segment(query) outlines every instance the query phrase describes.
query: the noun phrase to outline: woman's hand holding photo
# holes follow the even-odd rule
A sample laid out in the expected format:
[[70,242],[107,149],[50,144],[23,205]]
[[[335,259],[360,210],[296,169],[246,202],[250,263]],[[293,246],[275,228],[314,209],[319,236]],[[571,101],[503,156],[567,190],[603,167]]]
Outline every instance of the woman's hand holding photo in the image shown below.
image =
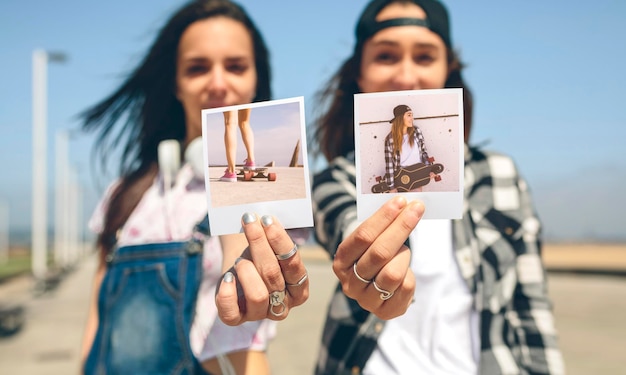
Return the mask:
[[235,261],[233,266],[224,274],[221,284],[216,292],[216,302],[219,316],[224,323],[230,325],[238,325],[244,322],[265,319],[282,320],[287,317],[291,308],[301,305],[309,298],[309,283],[307,270],[298,251],[298,247],[275,217],[267,215],[259,219],[255,214],[247,213],[242,216],[242,223],[249,246]]
[[410,250],[404,243],[423,215],[425,208],[422,202],[417,200],[407,202],[405,198],[397,196],[386,203],[372,216],[355,229],[338,247],[333,263],[333,269],[339,280],[346,295],[355,300],[365,309],[373,313],[382,319],[390,319],[403,314],[411,303],[415,288],[415,277],[409,270],[411,256]]

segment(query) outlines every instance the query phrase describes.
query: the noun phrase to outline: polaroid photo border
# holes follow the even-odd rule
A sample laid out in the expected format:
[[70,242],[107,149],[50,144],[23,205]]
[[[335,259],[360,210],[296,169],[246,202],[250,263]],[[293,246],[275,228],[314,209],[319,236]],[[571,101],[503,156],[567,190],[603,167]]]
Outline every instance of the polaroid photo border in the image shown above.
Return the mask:
[[[212,235],[222,235],[242,232],[241,219],[242,215],[247,212],[255,213],[260,216],[270,214],[276,217],[285,228],[313,227],[309,166],[305,128],[305,110],[303,96],[284,99],[202,110],[202,139],[204,158],[205,184],[210,230]],[[224,112],[250,109],[250,125],[254,139],[255,166],[268,168],[262,171],[244,174],[242,162],[247,155],[240,128],[235,124],[237,144],[236,169],[238,173],[237,182],[219,181],[227,166],[224,141],[225,124]]]
[[[449,89],[418,90],[359,94],[355,95],[354,119],[356,179],[357,199],[357,218],[362,221],[368,218],[395,194],[403,194],[408,200],[421,199],[426,207],[424,219],[459,219],[462,215],[464,175],[464,135],[463,92],[459,87]],[[394,117],[393,109],[400,105],[407,105],[413,113],[413,124],[419,128],[423,134],[426,153],[433,160],[432,164],[442,164],[436,174],[425,177],[426,184],[421,187],[421,191],[414,191],[383,193],[374,193],[373,190],[380,191],[385,190],[385,175],[392,166],[386,167],[385,149],[386,139],[391,132],[391,121]],[[395,170],[397,176],[409,186],[414,187],[416,179],[423,180],[423,176],[414,177],[424,171],[415,167],[408,172]]]

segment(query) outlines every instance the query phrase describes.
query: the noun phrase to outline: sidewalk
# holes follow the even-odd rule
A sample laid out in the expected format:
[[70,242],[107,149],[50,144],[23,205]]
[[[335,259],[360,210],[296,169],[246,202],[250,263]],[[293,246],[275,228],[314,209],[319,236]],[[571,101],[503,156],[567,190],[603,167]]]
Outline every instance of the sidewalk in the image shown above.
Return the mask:
[[39,374],[77,374],[79,353],[83,329],[86,319],[92,278],[95,272],[97,257],[91,256],[83,260],[76,269],[65,278],[57,288],[37,297],[32,294],[34,284],[29,276],[20,276],[0,286],[0,300],[18,299],[26,310],[26,321],[21,331],[14,335],[0,339],[0,373],[32,375]]
[[[13,336],[0,338],[0,374],[23,375],[38,375],[77,374],[82,334],[86,317],[92,277],[95,271],[97,258],[93,256],[87,258],[51,292],[39,297],[32,296],[32,286],[28,277],[20,277],[0,285],[0,301],[10,296],[21,299],[26,308],[26,323],[21,331]],[[623,349],[626,345],[626,326],[622,317],[626,307],[626,278],[549,272],[549,289],[554,303],[556,323],[569,375],[607,374],[624,374]],[[273,375],[311,375],[319,346],[321,331],[329,298],[336,284],[328,258],[319,248],[303,247],[301,253],[307,265],[311,283],[310,297],[306,304],[291,311],[289,318],[279,323],[277,339],[270,345],[269,354]]]

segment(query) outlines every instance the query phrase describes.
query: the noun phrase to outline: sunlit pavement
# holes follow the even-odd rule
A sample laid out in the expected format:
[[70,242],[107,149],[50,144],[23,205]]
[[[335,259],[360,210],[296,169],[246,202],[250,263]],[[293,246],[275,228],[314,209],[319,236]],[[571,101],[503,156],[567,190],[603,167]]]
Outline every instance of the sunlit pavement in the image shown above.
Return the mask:
[[16,335],[0,338],[0,374],[79,374],[79,358],[81,339],[86,317],[92,279],[97,263],[97,256],[90,256],[83,260],[75,270],[67,275],[56,288],[38,296],[33,293],[34,284],[28,277],[19,277],[0,286],[0,299],[5,300],[20,291],[21,302],[26,310],[26,318],[24,326]]
[[[76,270],[68,275],[56,289],[37,297],[32,294],[32,284],[28,278],[18,278],[0,285],[0,301],[17,298],[26,308],[26,322],[21,331],[12,336],[0,338],[0,374],[75,374],[79,372],[79,358],[81,338],[86,317],[92,277],[96,266],[96,257],[92,256],[82,261]],[[555,304],[556,323],[569,374],[624,374],[623,349],[626,345],[626,323],[622,320],[626,306],[626,278],[591,275],[584,276],[565,273],[549,273],[549,284],[551,295]],[[321,330],[328,299],[335,286],[335,279],[326,256],[316,248],[303,248],[302,253],[307,265],[312,287],[309,301],[304,305],[294,309],[285,321],[280,322],[278,336],[269,349],[270,360],[274,375],[290,375],[311,374],[319,345]]]

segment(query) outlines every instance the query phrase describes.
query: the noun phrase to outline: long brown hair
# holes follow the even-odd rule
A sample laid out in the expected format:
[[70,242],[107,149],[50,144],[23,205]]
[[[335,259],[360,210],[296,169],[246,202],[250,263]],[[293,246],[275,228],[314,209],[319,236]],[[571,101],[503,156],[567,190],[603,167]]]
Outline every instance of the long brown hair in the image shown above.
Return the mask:
[[117,231],[122,227],[158,174],[157,153],[158,144],[163,140],[170,139],[184,140],[186,135],[185,118],[182,105],[176,97],[176,60],[180,38],[189,25],[197,21],[218,16],[228,17],[243,24],[252,37],[257,75],[257,89],[254,101],[263,101],[271,99],[269,52],[259,31],[243,8],[231,0],[192,0],[178,9],[161,29],[144,59],[113,94],[81,114],[83,130],[98,132],[94,154],[100,157],[102,168],[111,153],[120,142],[124,142],[120,167],[121,181],[111,195],[104,219],[104,228],[96,240],[103,259],[115,244]]
[[[403,139],[404,133],[403,129],[405,129],[404,116],[397,116],[392,121],[391,131],[393,142],[393,149],[394,155],[399,154],[402,152]],[[414,127],[410,127],[407,129],[407,133],[410,147],[413,147],[415,143],[415,137],[414,133],[416,131]]]

